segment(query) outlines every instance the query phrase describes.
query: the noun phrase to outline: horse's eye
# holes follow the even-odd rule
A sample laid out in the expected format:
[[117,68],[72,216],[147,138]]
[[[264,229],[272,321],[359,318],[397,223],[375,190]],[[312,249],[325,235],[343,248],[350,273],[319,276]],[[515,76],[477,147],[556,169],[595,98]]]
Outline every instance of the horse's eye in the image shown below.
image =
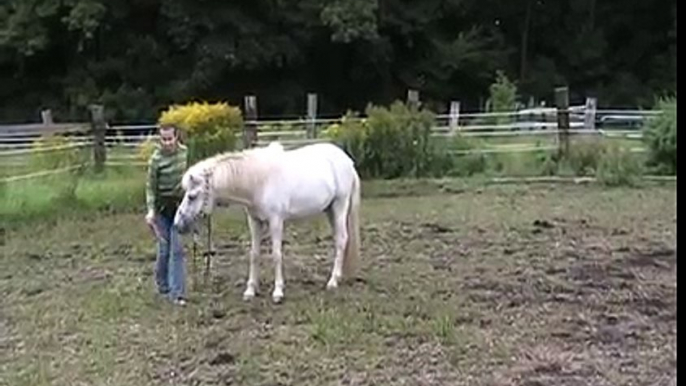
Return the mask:
[[197,194],[191,194],[193,195],[189,195],[189,200],[193,201],[194,200],[197,198]]

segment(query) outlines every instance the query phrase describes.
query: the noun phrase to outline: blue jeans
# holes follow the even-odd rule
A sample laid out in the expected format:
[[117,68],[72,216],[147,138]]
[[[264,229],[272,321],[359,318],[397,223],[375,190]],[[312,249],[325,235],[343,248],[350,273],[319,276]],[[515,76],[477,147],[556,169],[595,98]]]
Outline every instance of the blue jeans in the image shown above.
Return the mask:
[[184,262],[185,258],[180,236],[173,226],[173,219],[160,214],[155,217],[156,227],[164,240],[158,240],[157,250],[156,275],[156,282],[159,293],[168,295],[172,300],[185,297],[185,266]]

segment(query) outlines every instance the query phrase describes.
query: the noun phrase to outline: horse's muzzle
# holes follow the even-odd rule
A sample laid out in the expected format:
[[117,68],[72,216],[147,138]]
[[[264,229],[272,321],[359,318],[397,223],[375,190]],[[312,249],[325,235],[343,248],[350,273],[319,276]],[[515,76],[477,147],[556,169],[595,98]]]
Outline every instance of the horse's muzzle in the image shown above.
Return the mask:
[[179,221],[179,219],[175,219],[174,222],[173,226],[177,231],[180,234],[185,234],[189,232],[190,227],[188,222],[183,220]]

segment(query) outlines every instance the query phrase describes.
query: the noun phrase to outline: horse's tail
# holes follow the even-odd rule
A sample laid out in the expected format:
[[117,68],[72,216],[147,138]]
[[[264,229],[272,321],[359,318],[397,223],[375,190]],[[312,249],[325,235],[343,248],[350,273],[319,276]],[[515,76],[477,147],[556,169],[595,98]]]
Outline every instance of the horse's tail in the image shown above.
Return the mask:
[[347,230],[348,236],[343,261],[343,276],[350,277],[357,268],[360,252],[359,212],[360,208],[360,179],[357,173],[353,172],[353,183],[347,215]]

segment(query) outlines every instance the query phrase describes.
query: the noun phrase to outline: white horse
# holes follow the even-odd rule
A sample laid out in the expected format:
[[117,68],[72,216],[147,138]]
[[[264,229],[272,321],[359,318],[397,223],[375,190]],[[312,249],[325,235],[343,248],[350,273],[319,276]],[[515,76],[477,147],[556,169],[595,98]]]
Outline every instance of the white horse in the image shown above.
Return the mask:
[[258,289],[258,272],[256,261],[260,253],[262,229],[267,225],[270,232],[275,270],[273,301],[279,303],[284,296],[284,283],[282,263],[282,237],[285,220],[306,218],[325,212],[334,233],[335,247],[333,268],[327,286],[328,290],[336,288],[343,276],[350,276],[356,267],[360,247],[359,226],[360,180],[352,159],[336,145],[325,143],[315,144],[287,151],[276,141],[267,147],[220,154],[198,162],[189,168],[183,176],[182,185],[185,195],[175,215],[174,224],[180,232],[187,233],[200,214],[210,215],[217,200],[243,206],[246,212],[251,235],[249,273],[243,298],[247,301],[254,297]]

